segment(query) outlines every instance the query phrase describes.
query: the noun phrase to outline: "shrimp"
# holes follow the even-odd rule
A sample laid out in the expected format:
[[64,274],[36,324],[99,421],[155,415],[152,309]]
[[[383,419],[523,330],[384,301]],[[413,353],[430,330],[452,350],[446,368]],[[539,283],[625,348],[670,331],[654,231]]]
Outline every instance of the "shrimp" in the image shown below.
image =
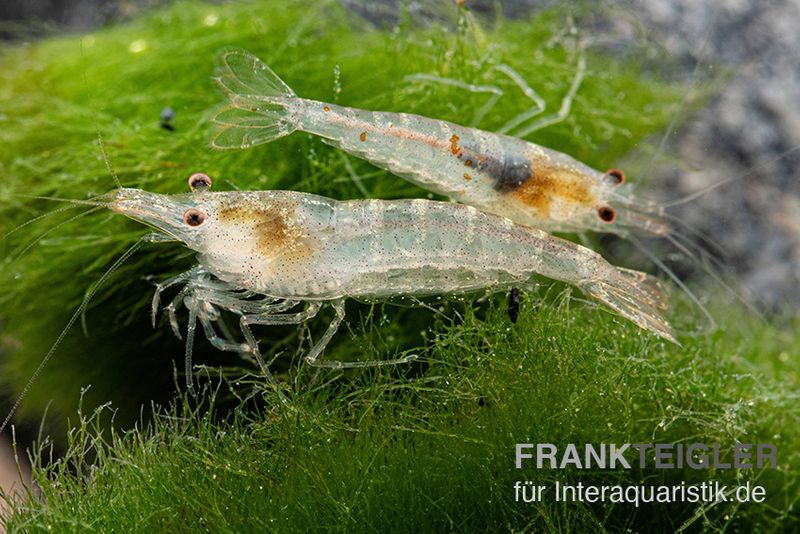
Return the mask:
[[[251,326],[302,324],[314,318],[326,304],[336,313],[324,334],[303,358],[310,365],[340,369],[406,363],[416,358],[412,355],[393,360],[341,362],[318,359],[344,319],[346,298],[373,300],[404,296],[465,293],[480,290],[504,291],[529,281],[535,274],[570,283],[645,330],[677,344],[671,326],[662,315],[668,302],[656,279],[644,273],[613,266],[588,248],[462,204],[419,199],[339,201],[307,193],[287,191],[252,191],[210,192],[211,179],[203,173],[195,173],[188,179],[193,192],[168,196],[122,186],[99,198],[70,203],[108,208],[156,230],[140,239],[113,264],[89,292],[22,391],[10,413],[0,427],[2,431],[30,387],[101,284],[143,243],[179,241],[197,253],[198,265],[158,284],[150,306],[154,328],[163,291],[174,286],[184,286],[166,307],[172,329],[181,338],[176,312],[181,305],[190,312],[186,331],[185,372],[188,391],[193,392],[192,351],[198,321],[207,340],[218,350],[252,355],[270,384],[277,385],[261,353]],[[244,343],[231,340],[228,332],[217,334],[214,324],[223,310],[238,315]]]
[[[279,191],[211,192],[203,188],[192,193],[167,196],[124,187],[110,194],[108,208],[157,229],[164,237],[179,240],[198,253],[199,266],[160,285],[152,302],[155,315],[162,289],[182,282],[186,285],[179,295],[191,314],[186,338],[189,345],[195,321],[199,320],[209,340],[221,350],[242,350],[241,344],[222,340],[214,334],[208,311],[219,308],[238,314],[248,349],[265,369],[251,325],[300,324],[314,317],[326,303],[335,310],[335,318],[323,336],[304,358],[309,364],[338,368],[373,365],[377,362],[337,362],[317,360],[343,319],[345,298],[386,299],[396,296],[425,296],[444,293],[454,294],[486,289],[504,290],[529,281],[535,273],[572,284],[641,327],[677,344],[671,328],[661,314],[667,303],[656,279],[639,272],[614,267],[590,249],[464,205],[427,200],[362,200],[338,201],[308,193]],[[295,313],[284,313],[305,303],[307,307]]]
[[263,62],[248,52],[234,49],[223,52],[215,80],[230,99],[211,119],[217,128],[210,142],[212,147],[220,149],[241,149],[268,142],[299,130],[320,136],[325,141],[429,190],[486,212],[504,216],[521,225],[539,228],[548,232],[572,232],[590,230],[628,236],[636,229],[659,237],[672,232],[663,209],[654,202],[633,198],[622,185],[626,177],[621,170],[597,171],[567,155],[521,139],[411,114],[368,111],[300,98]]

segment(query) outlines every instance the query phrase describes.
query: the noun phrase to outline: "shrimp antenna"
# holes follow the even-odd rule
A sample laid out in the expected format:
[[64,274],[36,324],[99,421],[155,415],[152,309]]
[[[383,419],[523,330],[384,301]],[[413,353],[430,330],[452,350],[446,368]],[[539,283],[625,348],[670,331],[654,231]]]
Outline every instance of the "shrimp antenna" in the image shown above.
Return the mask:
[[781,153],[766,161],[759,163],[743,172],[734,176],[721,180],[697,191],[689,194],[682,198],[661,205],[666,208],[682,205],[692,201],[707,193],[727,184],[738,180],[747,176],[760,169],[777,162],[789,155],[800,150],[800,144]]
[[[19,259],[38,243],[45,237],[54,231],[72,222],[97,211],[104,207],[103,205],[95,205],[94,207],[59,223],[40,234],[26,245],[21,245],[14,250],[9,256],[9,258]],[[4,241],[10,236],[21,229],[31,225],[38,221],[56,214],[66,212],[84,203],[73,205],[58,208],[30,219],[20,224],[0,237],[0,242]]]
[[[766,321],[763,314],[738,291],[725,282],[721,275],[716,272],[711,266],[706,266],[705,272],[718,284],[726,291],[733,295],[735,299],[740,302],[762,322]],[[679,250],[691,257],[691,252],[687,247],[692,242],[685,237],[678,234],[664,236],[671,243]],[[686,240],[686,244],[680,241],[679,236]]]
[[663,152],[670,136],[675,132],[679,116],[682,114],[688,103],[690,95],[698,84],[699,74],[702,56],[704,55],[709,43],[710,36],[706,36],[704,41],[697,56],[691,78],[692,82],[684,93],[680,102],[657,146],[650,159],[644,168],[646,172],[654,167],[656,158]]
[[[709,235],[694,228],[685,221],[666,212],[661,215],[676,226],[672,231],[661,236],[694,264],[702,268],[705,273],[710,276],[713,281],[742,304],[761,321],[765,321],[763,314],[739,291],[726,282],[721,274],[726,270],[725,260],[728,256],[728,252]],[[670,269],[650,251],[646,249],[644,243],[637,239],[632,235],[627,236],[640,251],[646,255],[650,260],[679,286],[695,304],[703,310],[704,315],[710,318],[710,315],[694,294],[680,281],[675,273]],[[710,249],[708,251],[698,241],[699,240]],[[675,231],[681,228],[685,233]],[[712,320],[711,325],[717,324]]]
[[[111,175],[118,189],[122,189],[121,183],[110,162],[100,130],[97,124],[96,116],[93,116],[93,124],[94,124],[99,146],[107,169]],[[90,95],[95,94],[90,91],[88,91],[89,87],[85,66],[82,75],[84,85]],[[86,60],[83,39],[80,42],[80,51],[82,60]]]
[[[107,195],[100,195],[87,200],[77,199],[72,199],[39,195],[17,194],[9,194],[9,196],[50,201],[57,202],[68,203],[76,205],[83,205],[107,207],[109,206],[109,202],[104,202],[95,199],[102,198]],[[49,215],[48,213],[34,219],[34,221],[42,217]]]
[[121,183],[112,165],[108,156],[102,136],[98,126],[95,125],[99,148],[100,148],[103,158],[104,162],[116,185],[118,189],[122,189]]
[[[0,237],[1,242],[16,232],[38,221],[58,213],[62,213],[80,205],[90,205],[98,207],[107,207],[107,203],[100,203],[97,199],[102,198],[102,195],[85,200],[70,199],[66,199],[54,197],[40,196],[20,194],[8,194],[7,196],[62,202],[70,203],[74,205],[55,209],[43,214],[39,215],[20,224]],[[92,212],[97,210],[88,210],[84,215]],[[61,223],[58,226],[65,224]]]
[[[56,230],[83,217],[103,209],[103,206],[95,206],[53,226],[39,235],[18,252],[14,252],[15,256],[14,259],[18,259],[25,255],[28,251],[45,237]],[[50,212],[34,219],[34,221],[49,215],[55,212]],[[71,207],[67,208],[61,208],[56,211],[63,211],[67,209],[71,209]]]
[[705,306],[701,303],[699,299],[677,275],[661,260],[646,247],[643,242],[636,237],[632,235],[628,237],[640,251],[644,254],[676,284],[684,291],[689,298],[702,312],[708,320],[712,329],[716,329],[717,323]]
[[13,234],[21,229],[26,227],[38,221],[55,214],[64,212],[70,210],[76,206],[65,206],[51,211],[28,220],[20,224],[0,237],[0,241],[4,240]]
[[28,380],[17,398],[8,414],[0,425],[0,432],[1,434],[27,395],[33,384],[38,378],[46,365],[52,357],[70,329],[86,309],[98,290],[125,261],[147,240],[147,236],[144,236],[138,240],[129,248],[111,265],[86,294],[83,300],[71,317],[45,356],[39,364],[32,375]]
[[[663,236],[672,235],[673,237],[680,236],[686,244],[696,252],[688,254],[690,258],[694,259],[695,255],[703,257],[708,257],[714,267],[723,270],[725,266],[721,260],[711,255],[711,251],[725,260],[730,254],[725,250],[723,246],[707,233],[694,228],[685,221],[671,214],[664,213],[665,218],[677,227],[686,232],[686,235],[673,231]],[[703,242],[710,250],[706,251],[701,245],[694,241]],[[692,240],[690,236],[694,236],[695,240]]]

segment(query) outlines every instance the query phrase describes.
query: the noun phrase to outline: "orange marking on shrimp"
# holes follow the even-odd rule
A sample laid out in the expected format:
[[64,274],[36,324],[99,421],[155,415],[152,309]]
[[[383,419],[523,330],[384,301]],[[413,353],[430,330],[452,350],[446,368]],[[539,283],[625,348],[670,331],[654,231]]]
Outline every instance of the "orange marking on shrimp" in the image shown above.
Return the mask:
[[359,135],[361,141],[364,142],[366,141],[366,131],[362,131],[364,132],[361,132],[360,137]]
[[595,195],[578,179],[574,178],[569,169],[548,167],[536,166],[530,177],[515,190],[507,193],[525,204],[537,209],[541,217],[549,217],[553,201],[558,198],[586,206],[593,206],[596,202]]
[[323,111],[327,113],[328,112],[330,112],[331,108],[329,106],[325,105],[323,107]]
[[460,158],[463,156],[463,150],[457,144],[460,138],[454,134],[448,142],[431,135],[426,135],[415,131],[397,127],[393,124],[389,124],[387,128],[381,128],[371,123],[364,121],[342,116],[334,112],[327,120],[331,123],[341,124],[348,128],[360,130],[365,133],[372,132],[379,136],[390,136],[423,143],[436,148],[448,148],[452,153]]
[[291,222],[291,214],[295,206],[285,205],[277,205],[271,209],[260,209],[241,206],[233,206],[222,208],[218,211],[218,217],[221,222],[235,224],[252,224],[255,228],[256,243],[255,248],[260,255],[268,257],[280,256],[284,259],[297,261],[306,259],[310,255],[311,251],[302,234]]
[[464,173],[463,176],[465,181],[469,181],[472,180],[472,176],[470,174],[466,173]]
[[385,130],[380,130],[370,125],[367,131],[373,131],[377,133],[424,143],[434,147],[443,148],[449,145],[445,142],[433,136],[421,134],[410,130],[399,128],[395,128],[387,131]]
[[455,134],[453,134],[450,139],[450,149],[453,154],[459,156],[461,149],[457,144],[460,138]]

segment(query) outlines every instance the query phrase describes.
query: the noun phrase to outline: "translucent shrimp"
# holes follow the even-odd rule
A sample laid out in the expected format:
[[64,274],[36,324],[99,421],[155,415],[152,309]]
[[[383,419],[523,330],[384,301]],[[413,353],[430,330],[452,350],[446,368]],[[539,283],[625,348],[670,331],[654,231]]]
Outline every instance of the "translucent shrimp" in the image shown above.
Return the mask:
[[210,145],[220,149],[238,149],[268,142],[298,130],[321,136],[325,141],[432,191],[486,212],[505,216],[520,224],[554,232],[594,230],[627,236],[635,229],[654,235],[668,235],[671,229],[664,212],[656,203],[635,198],[623,187],[624,173],[615,169],[599,172],[565,154],[517,138],[411,114],[366,111],[300,98],[261,60],[244,50],[226,50],[222,55],[215,80],[230,99],[212,118],[217,127]]
[[[195,324],[199,320],[207,338],[219,349],[252,352],[266,375],[270,376],[251,330],[252,325],[300,324],[314,317],[326,303],[332,306],[336,315],[326,332],[305,357],[308,364],[339,368],[398,363],[394,361],[362,362],[323,361],[318,358],[344,318],[345,298],[383,299],[398,296],[463,293],[488,288],[502,290],[529,281],[535,273],[572,284],[641,327],[675,343],[672,329],[661,313],[667,302],[656,280],[643,273],[617,268],[589,249],[464,205],[426,200],[364,200],[338,201],[310,194],[284,191],[216,192],[199,190],[191,194],[166,196],[135,189],[120,189],[110,195],[108,208],[146,224],[198,252],[199,266],[160,285],[153,302],[154,315],[158,307],[160,291],[171,285],[186,284],[177,299],[189,308],[190,318],[187,333],[187,366],[188,370]],[[211,318],[218,308],[238,314],[246,345],[219,338],[214,332]]]

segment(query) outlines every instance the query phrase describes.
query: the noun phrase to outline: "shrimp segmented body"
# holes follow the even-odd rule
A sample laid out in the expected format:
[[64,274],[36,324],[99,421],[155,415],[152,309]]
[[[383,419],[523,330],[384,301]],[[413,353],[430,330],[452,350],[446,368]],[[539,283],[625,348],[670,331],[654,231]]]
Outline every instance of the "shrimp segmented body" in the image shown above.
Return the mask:
[[517,138],[411,114],[368,111],[300,98],[261,60],[244,50],[227,50],[221,56],[221,65],[215,79],[230,100],[211,120],[218,126],[210,145],[219,149],[245,148],[270,141],[299,130],[320,136],[326,141],[429,190],[487,212],[505,216],[520,224],[554,232],[591,230],[626,235],[635,229],[662,236],[671,231],[662,211],[655,203],[632,198],[621,185],[624,181],[624,172],[614,169],[601,173],[567,155]]
[[[212,322],[213,310],[222,309],[237,313],[248,348],[269,375],[250,327],[254,325],[298,324],[313,318],[326,303],[332,306],[337,314],[326,333],[305,357],[309,363],[331,367],[348,367],[376,364],[368,362],[333,362],[316,360],[344,317],[344,300],[349,297],[380,299],[403,295],[426,295],[467,292],[488,288],[503,290],[527,282],[535,273],[573,284],[642,328],[675,342],[671,328],[661,314],[667,303],[656,280],[643,273],[614,267],[590,249],[465,205],[427,200],[362,200],[338,201],[310,194],[285,191],[216,192],[204,191],[170,196],[123,188],[110,194],[108,208],[149,225],[170,238],[177,239],[198,253],[199,266],[161,285],[152,306],[156,312],[159,291],[169,285],[186,284],[178,298],[191,312],[186,342],[190,344],[198,320],[211,343],[223,350],[242,350],[242,345],[215,335]],[[307,307],[294,313],[289,310],[305,303]],[[192,349],[187,347],[187,363]]]

